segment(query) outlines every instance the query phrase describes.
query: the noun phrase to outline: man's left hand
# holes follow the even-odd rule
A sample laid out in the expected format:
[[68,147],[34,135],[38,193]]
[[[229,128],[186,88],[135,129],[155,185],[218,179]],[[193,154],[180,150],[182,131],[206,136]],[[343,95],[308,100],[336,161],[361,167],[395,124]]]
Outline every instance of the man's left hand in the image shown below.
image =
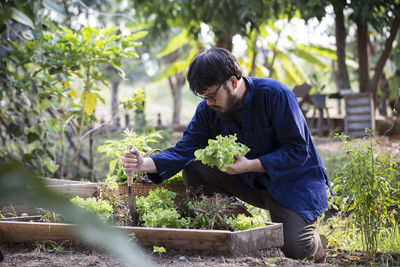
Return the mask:
[[250,160],[243,156],[239,157],[237,157],[235,162],[233,164],[229,165],[227,170],[225,171],[226,173],[234,175],[235,174],[239,174],[249,172],[265,172],[265,170],[261,163],[259,159],[252,159]]

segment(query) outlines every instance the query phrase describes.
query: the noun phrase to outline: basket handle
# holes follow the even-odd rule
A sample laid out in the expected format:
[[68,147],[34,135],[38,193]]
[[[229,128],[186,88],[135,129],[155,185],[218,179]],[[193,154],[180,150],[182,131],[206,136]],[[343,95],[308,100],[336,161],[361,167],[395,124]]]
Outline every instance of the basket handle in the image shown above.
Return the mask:
[[[148,179],[147,174],[145,178],[143,178],[143,175],[146,173],[142,171],[140,172],[138,172],[136,178],[134,182],[150,183],[152,182]],[[161,151],[161,149],[150,149],[146,154],[145,152],[144,157],[148,157],[153,154]]]

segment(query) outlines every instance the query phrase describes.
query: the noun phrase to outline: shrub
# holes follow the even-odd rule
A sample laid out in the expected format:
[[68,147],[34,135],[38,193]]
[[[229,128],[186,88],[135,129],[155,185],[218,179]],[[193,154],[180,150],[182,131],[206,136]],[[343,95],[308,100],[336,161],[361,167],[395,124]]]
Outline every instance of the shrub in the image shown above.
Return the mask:
[[345,151],[347,152],[347,161],[338,172],[336,177],[333,182],[334,188],[338,196],[336,200],[340,207],[343,213],[349,214],[349,223],[354,224],[360,230],[362,237],[362,244],[368,255],[372,255],[376,254],[378,242],[383,230],[388,222],[390,208],[399,207],[399,200],[395,198],[399,191],[398,182],[395,181],[397,172],[396,169],[396,163],[392,162],[390,156],[376,153],[375,147],[379,142],[373,143],[370,137],[366,138],[366,142],[353,143],[349,142],[345,136],[339,136],[344,142]]

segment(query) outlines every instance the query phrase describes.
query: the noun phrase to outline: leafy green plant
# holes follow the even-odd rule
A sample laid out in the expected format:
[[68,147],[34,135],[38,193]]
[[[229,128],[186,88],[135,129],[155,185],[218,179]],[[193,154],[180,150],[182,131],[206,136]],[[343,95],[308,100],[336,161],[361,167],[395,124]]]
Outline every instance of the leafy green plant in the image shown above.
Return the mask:
[[176,205],[174,201],[172,199],[176,197],[176,193],[166,190],[168,189],[162,188],[157,188],[156,190],[150,191],[148,196],[146,197],[140,197],[136,199],[137,209],[140,217],[147,213],[150,213],[156,210],[163,209],[175,209]]
[[144,222],[146,227],[150,227],[173,228],[189,228],[190,219],[188,218],[184,218],[179,214],[177,210],[172,208],[168,209],[164,209],[160,208],[151,211],[142,215],[142,217],[141,217]]
[[251,150],[243,144],[236,142],[237,139],[236,134],[222,137],[221,135],[217,135],[216,140],[209,139],[207,148],[196,150],[194,154],[197,160],[199,160],[204,164],[208,165],[212,167],[217,166],[224,172],[229,166],[235,162],[235,157],[243,156]]
[[399,184],[396,180],[397,171],[396,170],[396,163],[391,161],[390,155],[384,155],[376,152],[375,147],[379,142],[374,143],[370,137],[367,137],[364,143],[360,142],[355,144],[349,142],[345,136],[337,136],[343,140],[346,153],[347,162],[342,166],[333,182],[334,189],[337,193],[336,203],[338,203],[342,212],[348,215],[348,222],[355,225],[360,231],[362,236],[362,244],[368,255],[374,255],[377,250],[379,238],[388,221],[389,215],[388,211],[393,208],[399,207],[399,199],[396,197],[399,192]]
[[218,229],[231,230],[232,228],[227,221],[232,214],[235,209],[239,204],[234,197],[230,197],[222,194],[215,194],[211,196],[201,195],[192,199],[188,199],[186,200],[188,212],[190,217],[194,218],[193,220],[192,227],[198,229]]
[[[151,150],[150,144],[154,144],[158,143],[158,140],[162,138],[159,131],[148,133],[143,135],[139,135],[129,129],[125,129],[123,133],[123,139],[114,139],[106,140],[104,144],[98,147],[97,151],[103,153],[112,158],[109,164],[109,171],[107,175],[107,182],[111,183],[118,179],[118,183],[123,183],[123,180],[127,178],[124,176],[121,163],[121,158],[124,152],[130,149],[130,145],[134,145],[141,153],[146,152]],[[112,175],[116,172],[116,175]]]
[[96,214],[100,219],[104,222],[108,221],[111,217],[113,213],[113,209],[112,207],[107,201],[103,200],[97,200],[96,198],[92,198],[84,199],[78,196],[75,197],[70,200],[73,204],[77,206],[85,209]]
[[107,201],[110,205],[112,207],[114,220],[117,225],[128,225],[128,223],[131,219],[131,216],[129,216],[129,209],[126,196],[120,195],[118,189],[116,188],[104,185],[98,187],[98,199],[101,200]]
[[182,171],[179,172],[172,177],[168,179],[163,181],[162,184],[166,184],[164,185],[171,184],[183,184],[182,173]]
[[243,214],[239,214],[236,218],[236,219],[231,217],[226,221],[236,230],[246,230],[254,228],[261,227],[265,226],[265,222],[263,218],[261,216],[253,217],[248,217]]

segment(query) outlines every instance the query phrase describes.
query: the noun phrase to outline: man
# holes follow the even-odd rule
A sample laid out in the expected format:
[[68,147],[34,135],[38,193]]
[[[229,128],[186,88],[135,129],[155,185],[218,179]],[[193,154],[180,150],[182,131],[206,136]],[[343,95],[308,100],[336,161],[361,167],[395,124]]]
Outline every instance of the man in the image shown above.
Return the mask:
[[[194,116],[186,129],[182,138],[176,145],[148,158],[143,158],[135,147],[123,155],[122,159],[124,171],[146,171],[153,182],[159,183],[183,169],[183,178],[186,186],[196,186],[203,185],[208,192],[219,192],[233,195],[257,207],[269,209],[272,221],[283,223],[284,237],[283,251],[286,256],[297,259],[307,259],[317,262],[325,262],[325,252],[315,228],[314,222],[328,207],[326,188],[329,181],[326,171],[311,138],[310,133],[295,96],[285,85],[275,79],[242,77],[241,68],[236,58],[227,50],[218,48],[200,51],[191,62],[186,76],[193,93],[204,99],[198,106]],[[209,139],[214,139],[219,135],[237,134],[238,141],[248,146],[251,150],[246,156],[239,157],[225,172],[204,165],[200,162],[194,160],[194,150],[206,147]]]

